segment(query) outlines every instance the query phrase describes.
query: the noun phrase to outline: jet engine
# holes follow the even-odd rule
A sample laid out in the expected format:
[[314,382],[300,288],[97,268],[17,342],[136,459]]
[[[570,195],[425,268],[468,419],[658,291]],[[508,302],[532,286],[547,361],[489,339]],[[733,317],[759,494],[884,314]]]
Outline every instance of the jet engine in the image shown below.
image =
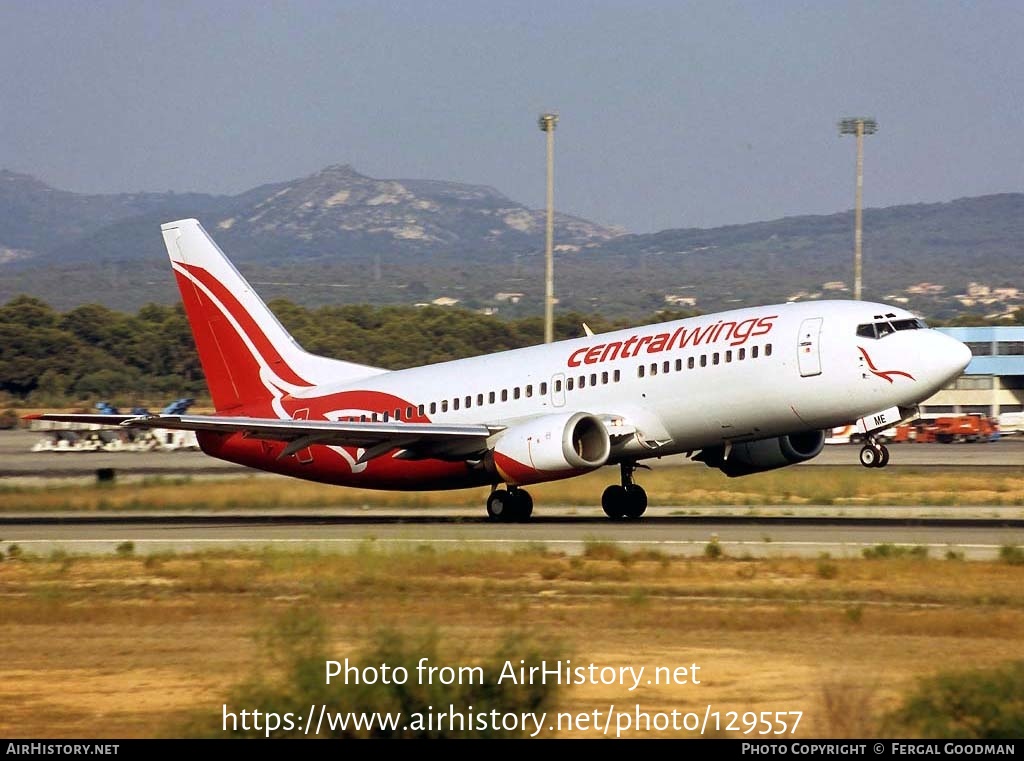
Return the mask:
[[510,485],[521,485],[569,477],[601,467],[607,462],[611,448],[609,434],[600,419],[587,412],[546,415],[513,425],[501,432],[485,459],[485,464],[489,470]]
[[718,468],[729,477],[736,477],[776,469],[812,459],[822,452],[826,435],[824,431],[810,431],[773,438],[733,444],[727,457],[723,445],[702,450],[694,459],[705,462],[708,466]]

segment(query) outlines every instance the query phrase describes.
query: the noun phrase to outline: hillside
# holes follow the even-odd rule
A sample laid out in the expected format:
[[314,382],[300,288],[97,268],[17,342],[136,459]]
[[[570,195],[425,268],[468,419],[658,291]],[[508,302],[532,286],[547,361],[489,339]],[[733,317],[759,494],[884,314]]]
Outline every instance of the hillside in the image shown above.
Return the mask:
[[[184,216],[198,217],[239,267],[267,298],[284,297],[304,305],[339,303],[417,304],[438,300],[515,316],[539,313],[542,296],[544,214],[510,200],[493,188],[432,180],[381,180],[367,177],[340,164],[304,178],[261,186],[234,196],[163,193],[87,195],[54,189],[27,175],[0,171],[0,304],[21,293],[38,296],[60,310],[95,301],[116,309],[133,310],[148,302],[173,303],[176,297],[159,234],[159,223]],[[796,298],[849,297],[852,286],[852,211],[830,215],[802,216],[708,229],[684,228],[637,236],[568,215],[556,216],[556,292],[561,308],[618,315],[645,315],[665,306],[709,310]],[[902,303],[931,316],[946,317],[965,310],[998,315],[1024,304],[1021,256],[1024,251],[1024,194],[1004,194],[867,210],[864,217],[864,298]]]

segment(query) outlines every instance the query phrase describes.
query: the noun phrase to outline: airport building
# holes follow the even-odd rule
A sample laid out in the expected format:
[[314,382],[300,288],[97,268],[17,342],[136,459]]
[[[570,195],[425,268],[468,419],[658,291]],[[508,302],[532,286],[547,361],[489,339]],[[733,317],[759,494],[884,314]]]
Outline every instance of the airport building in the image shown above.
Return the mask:
[[995,417],[1024,413],[1024,326],[999,326],[938,328],[943,332],[965,343],[971,350],[973,357],[963,376],[921,404],[921,414],[929,416],[954,413],[980,413]]

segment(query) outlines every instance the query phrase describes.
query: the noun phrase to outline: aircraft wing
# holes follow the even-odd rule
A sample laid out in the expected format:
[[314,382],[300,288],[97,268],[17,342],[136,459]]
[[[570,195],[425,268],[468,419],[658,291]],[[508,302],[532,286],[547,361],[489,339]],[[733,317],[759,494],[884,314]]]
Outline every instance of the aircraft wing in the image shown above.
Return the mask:
[[505,426],[469,425],[449,425],[426,423],[371,422],[349,422],[193,415],[149,415],[47,414],[29,416],[34,419],[92,424],[114,425],[127,428],[191,430],[224,433],[240,433],[249,438],[273,440],[288,443],[280,457],[285,457],[314,444],[364,448],[357,462],[366,462],[395,449],[405,450],[401,456],[407,459],[431,458],[448,459],[463,459],[484,453],[487,448],[486,441],[492,435],[503,430]]
[[115,426],[123,424],[125,421],[138,418],[138,415],[103,414],[69,414],[48,413],[44,414],[32,414],[24,416],[24,420],[43,420],[84,424],[109,425]]

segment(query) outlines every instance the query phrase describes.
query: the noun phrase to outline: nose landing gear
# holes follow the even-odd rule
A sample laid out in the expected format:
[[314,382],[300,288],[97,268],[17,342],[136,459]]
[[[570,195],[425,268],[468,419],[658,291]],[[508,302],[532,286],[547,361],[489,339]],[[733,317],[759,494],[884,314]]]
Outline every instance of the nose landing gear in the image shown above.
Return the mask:
[[889,463],[890,455],[888,448],[884,445],[877,442],[874,436],[869,435],[867,439],[867,444],[861,449],[859,457],[861,464],[865,467],[883,468]]

